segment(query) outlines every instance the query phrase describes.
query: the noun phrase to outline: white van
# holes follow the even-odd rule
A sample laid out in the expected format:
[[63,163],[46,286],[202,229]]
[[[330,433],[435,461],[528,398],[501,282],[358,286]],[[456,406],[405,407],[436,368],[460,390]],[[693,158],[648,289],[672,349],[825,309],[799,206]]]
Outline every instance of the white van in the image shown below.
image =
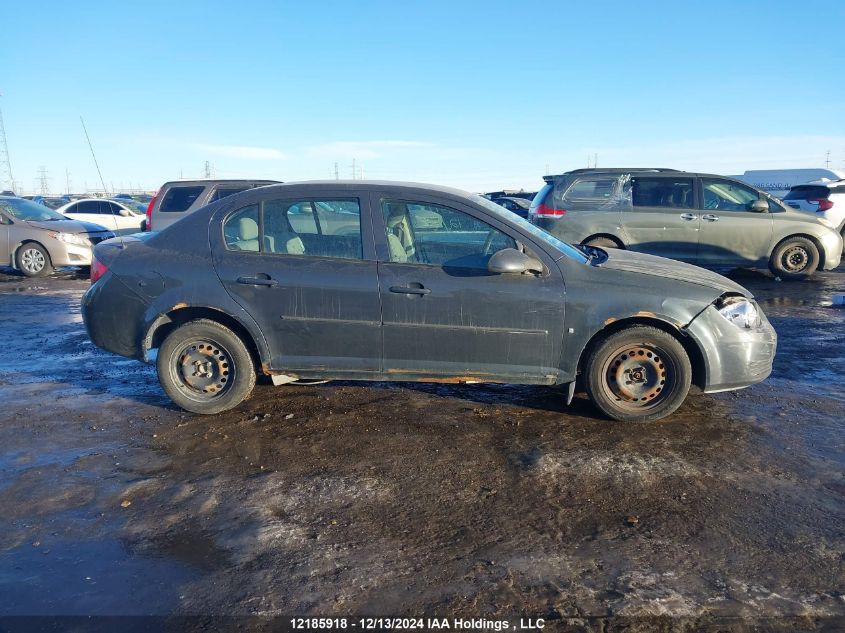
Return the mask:
[[783,198],[793,186],[807,183],[824,179],[835,181],[845,179],[845,170],[802,168],[800,169],[748,170],[741,175],[728,176],[745,182],[778,198]]

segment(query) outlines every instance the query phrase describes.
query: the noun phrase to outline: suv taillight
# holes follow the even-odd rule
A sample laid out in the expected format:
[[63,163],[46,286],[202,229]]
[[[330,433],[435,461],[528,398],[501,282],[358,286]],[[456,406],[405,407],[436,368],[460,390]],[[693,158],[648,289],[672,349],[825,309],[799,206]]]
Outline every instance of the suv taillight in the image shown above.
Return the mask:
[[92,261],[90,269],[90,279],[92,285],[101,278],[108,270],[106,266],[102,263],[94,256],[92,256]]
[[822,199],[808,199],[807,202],[812,203],[818,204],[817,212],[824,212],[832,208],[834,205],[833,201],[826,199],[820,198]]
[[160,189],[153,197],[149,203],[146,212],[146,224],[145,231],[152,231],[152,211],[155,204],[157,198],[160,192]]
[[553,218],[557,218],[561,217],[566,214],[566,210],[550,207],[543,203],[540,203],[535,210],[535,215],[538,217]]

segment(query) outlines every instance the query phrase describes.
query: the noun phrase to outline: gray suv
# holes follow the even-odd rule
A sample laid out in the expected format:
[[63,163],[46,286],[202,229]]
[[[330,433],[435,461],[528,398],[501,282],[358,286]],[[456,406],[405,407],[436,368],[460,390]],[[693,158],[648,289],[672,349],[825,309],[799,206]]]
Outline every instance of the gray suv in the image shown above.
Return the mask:
[[225,180],[199,179],[201,180],[185,180],[166,182],[148,204],[146,221],[142,225],[142,230],[149,231],[153,230],[160,231],[205,205],[245,190],[271,184],[278,184],[278,181],[268,180],[239,180],[235,179]]
[[828,270],[838,267],[842,253],[842,238],[829,221],[797,211],[765,193],[746,184],[722,176],[653,168],[619,168],[615,169],[582,169],[544,178],[546,184],[535,197],[529,211],[529,221],[568,242],[603,248],[623,248],[715,268],[744,266],[769,268],[774,274],[788,280],[810,276],[818,269]]

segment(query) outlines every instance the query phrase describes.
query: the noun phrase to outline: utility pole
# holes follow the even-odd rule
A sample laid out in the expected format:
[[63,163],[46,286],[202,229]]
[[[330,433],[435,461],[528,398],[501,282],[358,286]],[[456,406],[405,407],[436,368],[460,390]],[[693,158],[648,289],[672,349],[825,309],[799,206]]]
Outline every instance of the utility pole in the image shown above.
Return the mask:
[[[0,108],[0,189],[4,188],[4,184],[8,184],[9,190],[14,190],[14,181],[11,168],[5,131],[2,113],[2,108]],[[3,93],[0,93],[1,98]]]
[[829,149],[826,153],[826,157],[825,164],[826,168],[830,168],[831,161],[830,160],[831,151]]
[[66,168],[65,172],[66,186],[66,194],[70,194],[71,190],[71,186],[70,173],[68,169]]
[[38,170],[38,175],[39,191],[41,195],[48,195],[49,191],[48,176],[47,172],[46,167],[42,165]]
[[356,160],[354,157],[352,160],[351,168],[352,176],[352,180],[356,180],[356,170],[357,172],[356,164]]
[[364,165],[362,162],[360,169],[360,179],[364,181],[365,177]]
[[335,180],[339,180],[339,167],[337,162],[334,162],[334,176]]

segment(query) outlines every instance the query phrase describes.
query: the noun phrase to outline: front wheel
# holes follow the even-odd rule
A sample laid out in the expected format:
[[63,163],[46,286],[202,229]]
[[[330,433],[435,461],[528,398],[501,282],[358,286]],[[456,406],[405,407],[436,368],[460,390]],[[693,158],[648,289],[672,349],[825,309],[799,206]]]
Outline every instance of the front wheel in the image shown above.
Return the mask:
[[820,262],[819,250],[811,240],[801,237],[792,237],[784,240],[775,248],[771,256],[769,266],[771,272],[785,280],[795,280],[811,276],[817,269]]
[[215,414],[235,407],[251,394],[256,378],[254,363],[243,341],[230,329],[214,321],[201,319],[179,326],[168,335],[161,346],[157,359],[157,370],[160,382],[167,395],[178,405],[188,411],[200,414]]
[[587,361],[586,372],[586,385],[588,393],[595,406],[612,419],[628,422],[645,422],[659,419],[671,414],[682,404],[690,389],[692,373],[691,365],[687,354],[680,342],[672,335],[660,329],[644,326],[634,326],[611,335],[598,344]]
[[45,248],[39,244],[34,242],[30,242],[22,245],[18,250],[16,256],[16,264],[19,270],[27,277],[38,277],[47,275],[51,273],[53,268],[49,254]]

